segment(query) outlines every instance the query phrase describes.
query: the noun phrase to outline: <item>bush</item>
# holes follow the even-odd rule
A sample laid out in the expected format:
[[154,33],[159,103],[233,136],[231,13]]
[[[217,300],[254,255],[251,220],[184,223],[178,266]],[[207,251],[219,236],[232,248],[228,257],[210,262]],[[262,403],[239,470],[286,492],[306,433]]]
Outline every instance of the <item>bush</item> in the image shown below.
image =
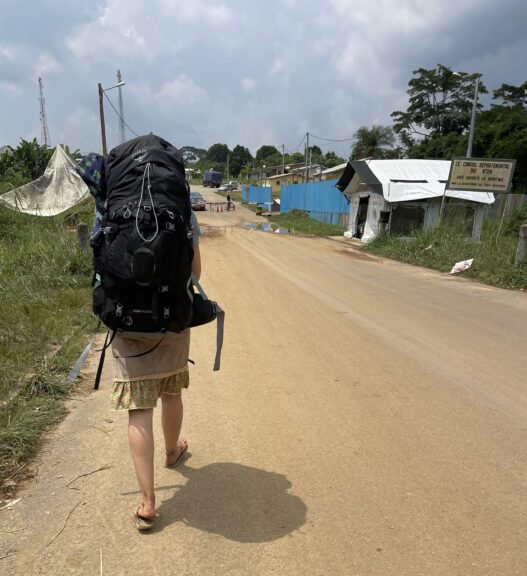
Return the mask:
[[519,230],[522,225],[527,223],[527,205],[522,208],[516,208],[511,211],[511,214],[504,224],[502,233],[507,236],[513,236],[517,238],[519,234]]

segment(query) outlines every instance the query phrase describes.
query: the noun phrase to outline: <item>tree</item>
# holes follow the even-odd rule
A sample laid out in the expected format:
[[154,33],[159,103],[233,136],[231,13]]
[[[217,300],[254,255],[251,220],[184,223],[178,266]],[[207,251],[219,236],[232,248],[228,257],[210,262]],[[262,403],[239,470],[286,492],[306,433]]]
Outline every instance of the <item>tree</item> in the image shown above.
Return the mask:
[[328,168],[331,168],[340,164],[342,164],[346,162],[346,160],[336,155],[337,154],[333,151],[329,151],[323,156],[322,163],[322,164]]
[[244,147],[240,145],[236,145],[233,150],[230,157],[230,171],[234,177],[238,177],[243,167],[246,166],[252,162],[253,158],[248,148]]
[[417,142],[411,142],[407,148],[406,152],[408,157],[422,159],[451,159],[455,157],[461,157],[465,156],[467,145],[467,136],[452,132],[444,135],[434,135]]
[[502,105],[516,106],[520,106],[527,109],[527,81],[517,87],[506,84],[502,84],[501,87],[493,91],[493,99],[502,99]]
[[214,163],[227,163],[227,158],[230,152],[229,148],[226,144],[216,143],[209,148],[206,155],[206,161]]
[[354,142],[352,146],[351,155],[352,159],[371,158],[381,159],[386,158],[390,150],[393,149],[395,142],[395,136],[391,127],[375,125],[371,129],[364,126],[359,128],[354,135]]
[[26,141],[23,138],[18,146],[13,152],[13,169],[18,172],[23,176],[32,180],[36,179],[43,174],[47,165],[53,154],[54,150],[46,145],[39,145],[35,137],[32,141]]
[[[463,134],[469,128],[474,92],[474,85],[476,78],[480,78],[481,74],[454,73],[449,67],[439,64],[431,70],[420,68],[413,72],[414,76],[409,82],[409,105],[406,111],[395,111],[391,115],[394,120],[394,131],[401,136],[402,140],[407,146],[416,141],[416,137],[424,138],[451,133]],[[479,93],[487,93],[485,86],[480,81],[479,88]],[[478,108],[482,108],[482,104],[478,103]]]
[[287,154],[286,157],[286,164],[297,163],[304,162],[305,160],[305,155],[299,152],[292,152],[294,153]]
[[[255,158],[258,164],[265,164],[270,165],[280,163],[282,156],[278,149],[274,146],[270,145],[263,145],[257,150]],[[279,157],[280,161],[276,162],[277,157]],[[271,159],[272,157],[274,157],[272,162]]]
[[205,149],[196,148],[191,146],[185,146],[181,148],[180,147],[180,151],[186,164],[195,164],[206,158],[207,152]]
[[527,110],[517,105],[511,106],[494,106],[478,115],[477,127],[474,144],[474,157],[482,157],[508,159],[516,159],[515,172],[513,178],[513,190],[518,193],[527,193]]

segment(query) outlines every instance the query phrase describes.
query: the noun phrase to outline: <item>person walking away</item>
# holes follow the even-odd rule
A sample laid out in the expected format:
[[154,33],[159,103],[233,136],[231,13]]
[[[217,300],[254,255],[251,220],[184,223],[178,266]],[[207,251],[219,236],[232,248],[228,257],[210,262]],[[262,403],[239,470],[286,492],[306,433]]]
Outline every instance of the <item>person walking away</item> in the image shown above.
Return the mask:
[[[111,394],[112,410],[129,410],[128,436],[130,451],[141,494],[141,500],[131,513],[138,530],[147,530],[153,527],[155,516],[153,414],[159,397],[161,401],[161,419],[165,450],[164,467],[174,468],[181,462],[188,448],[187,440],[180,436],[183,418],[182,390],[189,387],[188,361],[190,342],[190,327],[179,333],[167,332],[160,343],[148,354],[137,356],[158,343],[161,335],[129,332],[117,334],[112,343],[115,371],[115,376]],[[192,263],[192,272],[199,281],[201,274],[201,258],[199,244],[200,231],[196,217],[193,212],[191,218],[193,233],[194,256]]]

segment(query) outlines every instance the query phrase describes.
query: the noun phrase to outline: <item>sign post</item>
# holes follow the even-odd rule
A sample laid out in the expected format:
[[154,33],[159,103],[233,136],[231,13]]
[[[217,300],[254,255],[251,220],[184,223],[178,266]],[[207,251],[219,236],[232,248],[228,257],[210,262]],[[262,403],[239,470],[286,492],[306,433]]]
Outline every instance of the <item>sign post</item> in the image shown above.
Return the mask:
[[464,158],[454,158],[451,163],[450,171],[448,179],[445,185],[441,206],[439,220],[440,222],[443,214],[446,192],[448,190],[452,190],[476,192],[500,194],[509,194],[511,191],[513,173],[515,168],[516,160]]
[[498,193],[510,193],[512,181],[516,160],[479,159],[467,158],[454,158],[451,163],[450,174],[445,188],[452,190]]

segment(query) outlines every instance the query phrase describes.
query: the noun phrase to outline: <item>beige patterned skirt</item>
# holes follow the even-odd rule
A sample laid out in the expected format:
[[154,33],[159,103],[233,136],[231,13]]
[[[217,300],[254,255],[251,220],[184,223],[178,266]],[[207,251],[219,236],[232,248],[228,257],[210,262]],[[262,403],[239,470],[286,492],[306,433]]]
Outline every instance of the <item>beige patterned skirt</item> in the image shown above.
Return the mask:
[[[178,333],[168,332],[164,337],[160,334],[128,333],[124,335],[118,332],[112,343],[112,354],[114,358],[114,367],[115,373],[111,396],[112,410],[124,410],[154,408],[157,404],[157,399],[163,394],[179,394],[183,388],[188,388],[189,383],[188,364],[190,341],[190,329]],[[158,343],[154,350],[142,356],[136,356],[153,348]]]

